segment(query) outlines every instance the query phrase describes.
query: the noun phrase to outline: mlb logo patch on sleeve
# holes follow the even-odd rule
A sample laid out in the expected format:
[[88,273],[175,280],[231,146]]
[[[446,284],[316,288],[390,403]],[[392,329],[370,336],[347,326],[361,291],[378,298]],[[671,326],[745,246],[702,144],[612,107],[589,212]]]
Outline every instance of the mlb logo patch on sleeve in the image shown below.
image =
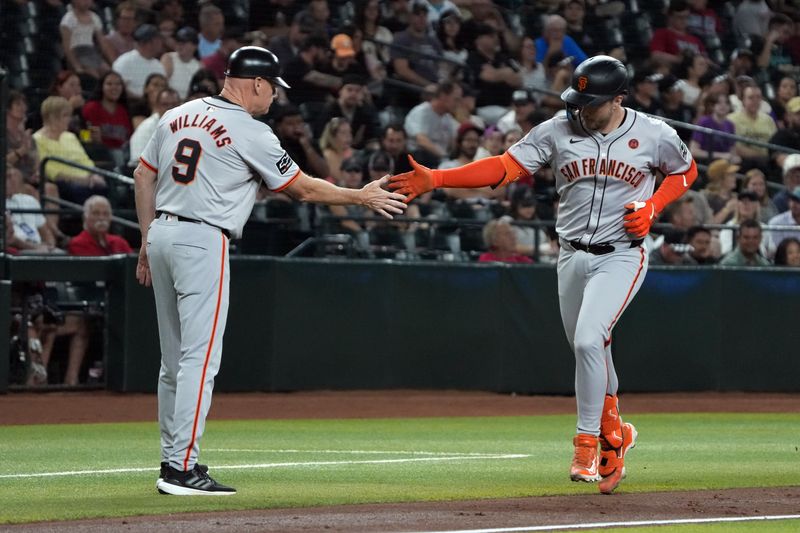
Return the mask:
[[288,153],[284,152],[283,156],[277,161],[276,165],[278,169],[281,174],[285,174],[290,168],[292,164],[292,160]]

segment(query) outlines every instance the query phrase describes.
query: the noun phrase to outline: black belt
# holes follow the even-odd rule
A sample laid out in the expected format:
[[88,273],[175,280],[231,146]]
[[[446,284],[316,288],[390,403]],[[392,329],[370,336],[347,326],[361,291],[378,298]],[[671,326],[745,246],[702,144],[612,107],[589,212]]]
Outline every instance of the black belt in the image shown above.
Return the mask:
[[225,229],[212,224],[209,224],[200,220],[186,217],[167,212],[161,211],[156,211],[156,217],[159,218],[163,215],[167,215],[175,217],[179,221],[192,223],[199,224],[205,224],[209,226],[213,227],[221,231],[230,241],[231,235],[229,231]]
[[[600,243],[587,245],[582,243],[578,240],[568,241],[570,246],[576,250],[580,250],[595,255],[604,255],[614,251],[618,248],[614,244],[608,243]],[[630,242],[628,248],[634,248],[640,246],[644,239],[638,239]],[[627,248],[623,246],[622,248]]]

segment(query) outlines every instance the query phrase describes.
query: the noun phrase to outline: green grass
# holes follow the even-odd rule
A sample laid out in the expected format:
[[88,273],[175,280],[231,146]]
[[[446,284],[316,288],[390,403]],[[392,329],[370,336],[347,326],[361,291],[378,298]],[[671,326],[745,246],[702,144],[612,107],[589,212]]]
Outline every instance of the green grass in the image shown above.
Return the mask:
[[[159,458],[157,425],[153,423],[74,425],[5,426],[0,429],[0,523],[185,512],[309,506],[374,502],[428,501],[588,493],[596,493],[596,486],[568,482],[567,470],[572,451],[573,416],[520,417],[261,421],[209,421],[200,460],[211,465],[214,477],[239,489],[239,494],[229,498],[176,498],[157,495],[154,486]],[[800,458],[800,414],[662,414],[632,416],[641,436],[628,464],[629,475],[622,488],[626,492],[781,486],[796,485]],[[50,477],[6,478],[2,475],[149,467],[149,471]],[[442,460],[460,454],[525,454],[529,457],[496,460],[475,456]],[[327,462],[340,460],[344,464],[290,465],[262,468],[237,468],[249,464]],[[351,463],[361,461],[435,458],[436,460],[375,464]],[[319,450],[350,452],[356,451],[393,453],[323,453]],[[778,525],[758,523],[759,531]],[[727,532],[735,525],[724,524]],[[253,450],[229,452],[224,449]]]

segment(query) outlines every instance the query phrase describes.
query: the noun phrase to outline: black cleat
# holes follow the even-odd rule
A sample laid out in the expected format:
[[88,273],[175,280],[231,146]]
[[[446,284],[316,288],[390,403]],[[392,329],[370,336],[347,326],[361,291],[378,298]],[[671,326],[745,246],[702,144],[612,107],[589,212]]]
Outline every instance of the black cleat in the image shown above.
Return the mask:
[[237,494],[235,489],[218,483],[208,475],[208,466],[196,464],[192,470],[186,472],[175,469],[167,465],[162,464],[162,477],[158,480],[157,485],[158,492],[162,494],[179,495],[191,496],[192,495],[201,495],[220,496]]

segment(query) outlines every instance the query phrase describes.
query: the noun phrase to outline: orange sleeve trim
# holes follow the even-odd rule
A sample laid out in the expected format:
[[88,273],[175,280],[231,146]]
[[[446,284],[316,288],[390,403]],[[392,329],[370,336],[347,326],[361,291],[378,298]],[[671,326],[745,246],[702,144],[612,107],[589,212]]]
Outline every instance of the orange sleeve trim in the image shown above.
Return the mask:
[[674,201],[684,194],[689,189],[696,179],[698,174],[695,162],[692,160],[690,167],[682,173],[673,174],[666,176],[659,188],[653,195],[652,199],[656,209],[660,213],[670,203]]
[[281,192],[292,184],[302,172],[302,170],[298,169],[298,171],[284,184],[280,187],[276,189],[275,189],[271,192]]
[[158,169],[145,160],[144,158],[140,156],[139,161],[146,167],[152,171],[157,173]]

